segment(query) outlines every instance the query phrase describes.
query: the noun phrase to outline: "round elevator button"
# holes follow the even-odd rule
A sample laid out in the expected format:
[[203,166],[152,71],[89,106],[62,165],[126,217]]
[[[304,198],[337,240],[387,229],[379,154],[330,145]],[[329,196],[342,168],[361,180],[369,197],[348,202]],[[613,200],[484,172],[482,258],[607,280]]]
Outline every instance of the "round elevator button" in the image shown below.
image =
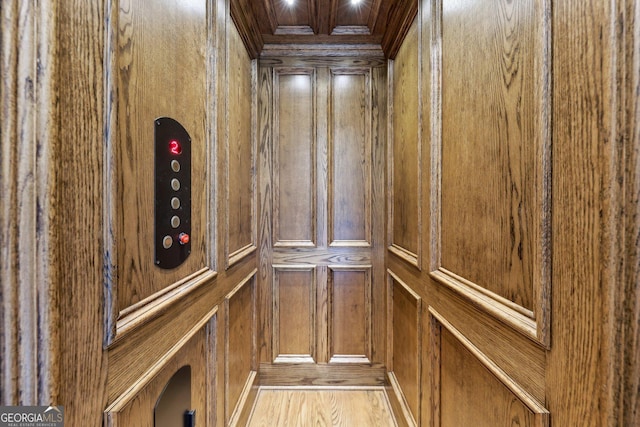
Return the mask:
[[179,180],[174,178],[174,179],[171,180],[171,186],[174,191],[178,191],[179,190],[181,185]]
[[176,160],[172,160],[171,163],[171,167],[174,172],[179,172],[181,167],[180,162]]
[[178,240],[181,245],[185,245],[189,243],[190,239],[190,238],[189,234],[185,233],[180,233],[178,237]]
[[171,236],[167,235],[166,237],[165,235],[162,241],[164,249],[169,249],[172,245],[173,244],[173,240]]
[[171,200],[171,206],[174,210],[180,208],[181,205],[180,200],[179,198],[175,197],[174,196]]
[[171,226],[174,228],[176,228],[180,226],[180,222],[181,222],[179,217],[177,216],[173,216],[171,219]]

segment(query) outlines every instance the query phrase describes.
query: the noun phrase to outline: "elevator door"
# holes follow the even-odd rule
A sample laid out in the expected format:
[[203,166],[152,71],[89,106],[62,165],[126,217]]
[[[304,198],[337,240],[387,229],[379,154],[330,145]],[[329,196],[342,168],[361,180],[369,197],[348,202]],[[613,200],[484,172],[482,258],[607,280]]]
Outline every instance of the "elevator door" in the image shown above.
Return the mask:
[[376,63],[355,66],[349,61],[318,66],[302,59],[274,66],[268,61],[263,61],[259,72],[261,219],[260,230],[263,289],[267,290],[262,299],[262,326],[265,333],[261,348],[261,362],[271,365],[308,364],[345,364],[369,366],[383,361],[383,262],[379,252],[383,244],[384,174],[384,135],[383,128],[384,96],[380,90],[385,84],[385,69]]

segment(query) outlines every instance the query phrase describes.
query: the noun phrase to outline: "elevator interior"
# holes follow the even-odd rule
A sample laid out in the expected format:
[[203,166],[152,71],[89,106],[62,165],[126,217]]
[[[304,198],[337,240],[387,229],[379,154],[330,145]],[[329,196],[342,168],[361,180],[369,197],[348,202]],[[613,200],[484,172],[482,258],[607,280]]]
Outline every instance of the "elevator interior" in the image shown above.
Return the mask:
[[360,0],[102,0],[1,3],[2,105],[0,174],[4,202],[0,211],[1,255],[0,404],[62,404],[68,425],[143,426],[184,423],[200,426],[245,425],[258,399],[274,391],[368,392],[372,410],[387,404],[397,425],[551,426],[637,424],[638,391],[638,191],[638,96],[640,61],[638,0]]

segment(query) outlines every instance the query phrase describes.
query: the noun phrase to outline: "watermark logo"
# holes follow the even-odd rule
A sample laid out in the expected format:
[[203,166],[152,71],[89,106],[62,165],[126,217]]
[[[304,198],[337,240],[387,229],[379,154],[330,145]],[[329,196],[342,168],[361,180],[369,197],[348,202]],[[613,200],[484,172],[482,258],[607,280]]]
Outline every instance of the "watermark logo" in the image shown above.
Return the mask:
[[0,427],[64,427],[64,408],[61,406],[0,406]]

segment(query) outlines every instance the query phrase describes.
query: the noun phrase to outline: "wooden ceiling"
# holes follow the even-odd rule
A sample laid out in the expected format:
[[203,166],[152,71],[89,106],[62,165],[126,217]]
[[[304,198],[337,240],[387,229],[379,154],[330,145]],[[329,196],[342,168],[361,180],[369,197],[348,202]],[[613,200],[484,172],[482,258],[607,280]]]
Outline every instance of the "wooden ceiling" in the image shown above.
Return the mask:
[[418,0],[360,0],[356,5],[350,0],[293,0],[295,4],[289,5],[287,0],[231,0],[231,15],[252,57],[280,55],[321,54],[350,55],[354,54],[369,55],[382,55],[393,58],[416,15],[418,7]]

